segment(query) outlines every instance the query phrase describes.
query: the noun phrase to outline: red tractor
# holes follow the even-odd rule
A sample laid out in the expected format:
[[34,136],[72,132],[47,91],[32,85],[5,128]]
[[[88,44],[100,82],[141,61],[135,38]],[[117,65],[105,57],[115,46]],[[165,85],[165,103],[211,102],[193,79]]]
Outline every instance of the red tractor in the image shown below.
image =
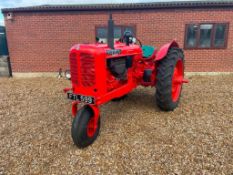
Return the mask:
[[[154,47],[142,45],[138,39],[139,44],[135,44],[135,39],[131,32],[126,31],[123,37],[118,41],[114,43],[113,28],[114,30],[114,23],[110,14],[110,18],[108,22],[108,44],[102,44],[98,43],[94,44],[79,44],[75,45],[71,48],[69,57],[72,87],[64,89],[69,99],[73,100],[72,105],[72,114],[74,118],[71,131],[73,140],[76,145],[81,148],[85,147],[93,143],[99,134],[100,128],[100,113],[99,106],[112,100],[124,98],[129,93],[139,85],[147,87],[156,87],[155,97],[158,107],[165,111],[170,111],[175,109],[179,102],[183,83],[187,82],[184,78],[184,56],[183,52],[175,41],[165,44],[158,52]],[[78,104],[82,102],[85,104],[82,108],[78,109]]]

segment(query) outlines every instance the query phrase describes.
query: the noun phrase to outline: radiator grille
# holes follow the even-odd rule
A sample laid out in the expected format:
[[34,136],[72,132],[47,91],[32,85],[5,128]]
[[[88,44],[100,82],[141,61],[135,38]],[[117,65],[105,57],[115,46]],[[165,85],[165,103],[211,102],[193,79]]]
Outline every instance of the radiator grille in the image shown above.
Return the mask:
[[94,57],[92,55],[84,53],[80,53],[81,72],[81,81],[83,86],[88,87],[95,85],[96,81],[95,83],[95,66]]
[[70,65],[71,79],[72,83],[77,85],[78,83],[78,64],[77,60],[76,55],[75,53],[71,53],[70,58]]

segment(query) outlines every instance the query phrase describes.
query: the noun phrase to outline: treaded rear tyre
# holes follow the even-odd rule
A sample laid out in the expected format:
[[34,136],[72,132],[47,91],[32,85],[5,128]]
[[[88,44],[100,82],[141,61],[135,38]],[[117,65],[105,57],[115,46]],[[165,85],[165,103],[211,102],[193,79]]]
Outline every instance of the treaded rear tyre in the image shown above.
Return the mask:
[[184,58],[183,51],[179,48],[174,47],[169,50],[168,53],[165,58],[158,62],[157,65],[157,76],[156,74],[157,81],[156,88],[156,92],[155,97],[156,95],[156,101],[159,108],[165,111],[171,111],[175,109],[178,105],[182,89],[182,82],[179,86],[179,92],[178,92],[174,95],[173,91],[174,87],[173,79],[175,72],[178,63],[179,61],[179,67],[182,67],[182,70],[178,71],[183,73],[181,74],[179,78],[184,76]]

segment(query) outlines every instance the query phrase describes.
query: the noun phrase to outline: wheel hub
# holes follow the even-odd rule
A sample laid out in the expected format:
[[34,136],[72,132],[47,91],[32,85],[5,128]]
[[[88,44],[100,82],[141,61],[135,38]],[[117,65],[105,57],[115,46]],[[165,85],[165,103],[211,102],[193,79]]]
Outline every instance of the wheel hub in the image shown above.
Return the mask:
[[89,121],[87,127],[87,133],[88,137],[93,137],[96,131],[97,127],[95,123],[94,117],[92,117]]
[[183,76],[184,78],[183,68],[183,64],[181,60],[178,60],[174,69],[172,80],[172,98],[173,102],[176,102],[178,99],[180,95],[182,84],[183,82],[184,84]]

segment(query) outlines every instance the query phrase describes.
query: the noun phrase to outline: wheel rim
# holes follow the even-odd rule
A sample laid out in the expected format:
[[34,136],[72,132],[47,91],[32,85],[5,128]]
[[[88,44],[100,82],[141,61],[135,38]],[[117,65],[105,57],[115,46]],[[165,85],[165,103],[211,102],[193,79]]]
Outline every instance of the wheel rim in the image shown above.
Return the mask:
[[94,117],[92,117],[89,121],[87,127],[87,133],[88,137],[93,137],[96,131],[97,127],[95,125]]
[[176,102],[178,99],[180,95],[181,91],[183,76],[183,65],[182,60],[178,60],[174,69],[172,80],[172,98],[173,102]]

